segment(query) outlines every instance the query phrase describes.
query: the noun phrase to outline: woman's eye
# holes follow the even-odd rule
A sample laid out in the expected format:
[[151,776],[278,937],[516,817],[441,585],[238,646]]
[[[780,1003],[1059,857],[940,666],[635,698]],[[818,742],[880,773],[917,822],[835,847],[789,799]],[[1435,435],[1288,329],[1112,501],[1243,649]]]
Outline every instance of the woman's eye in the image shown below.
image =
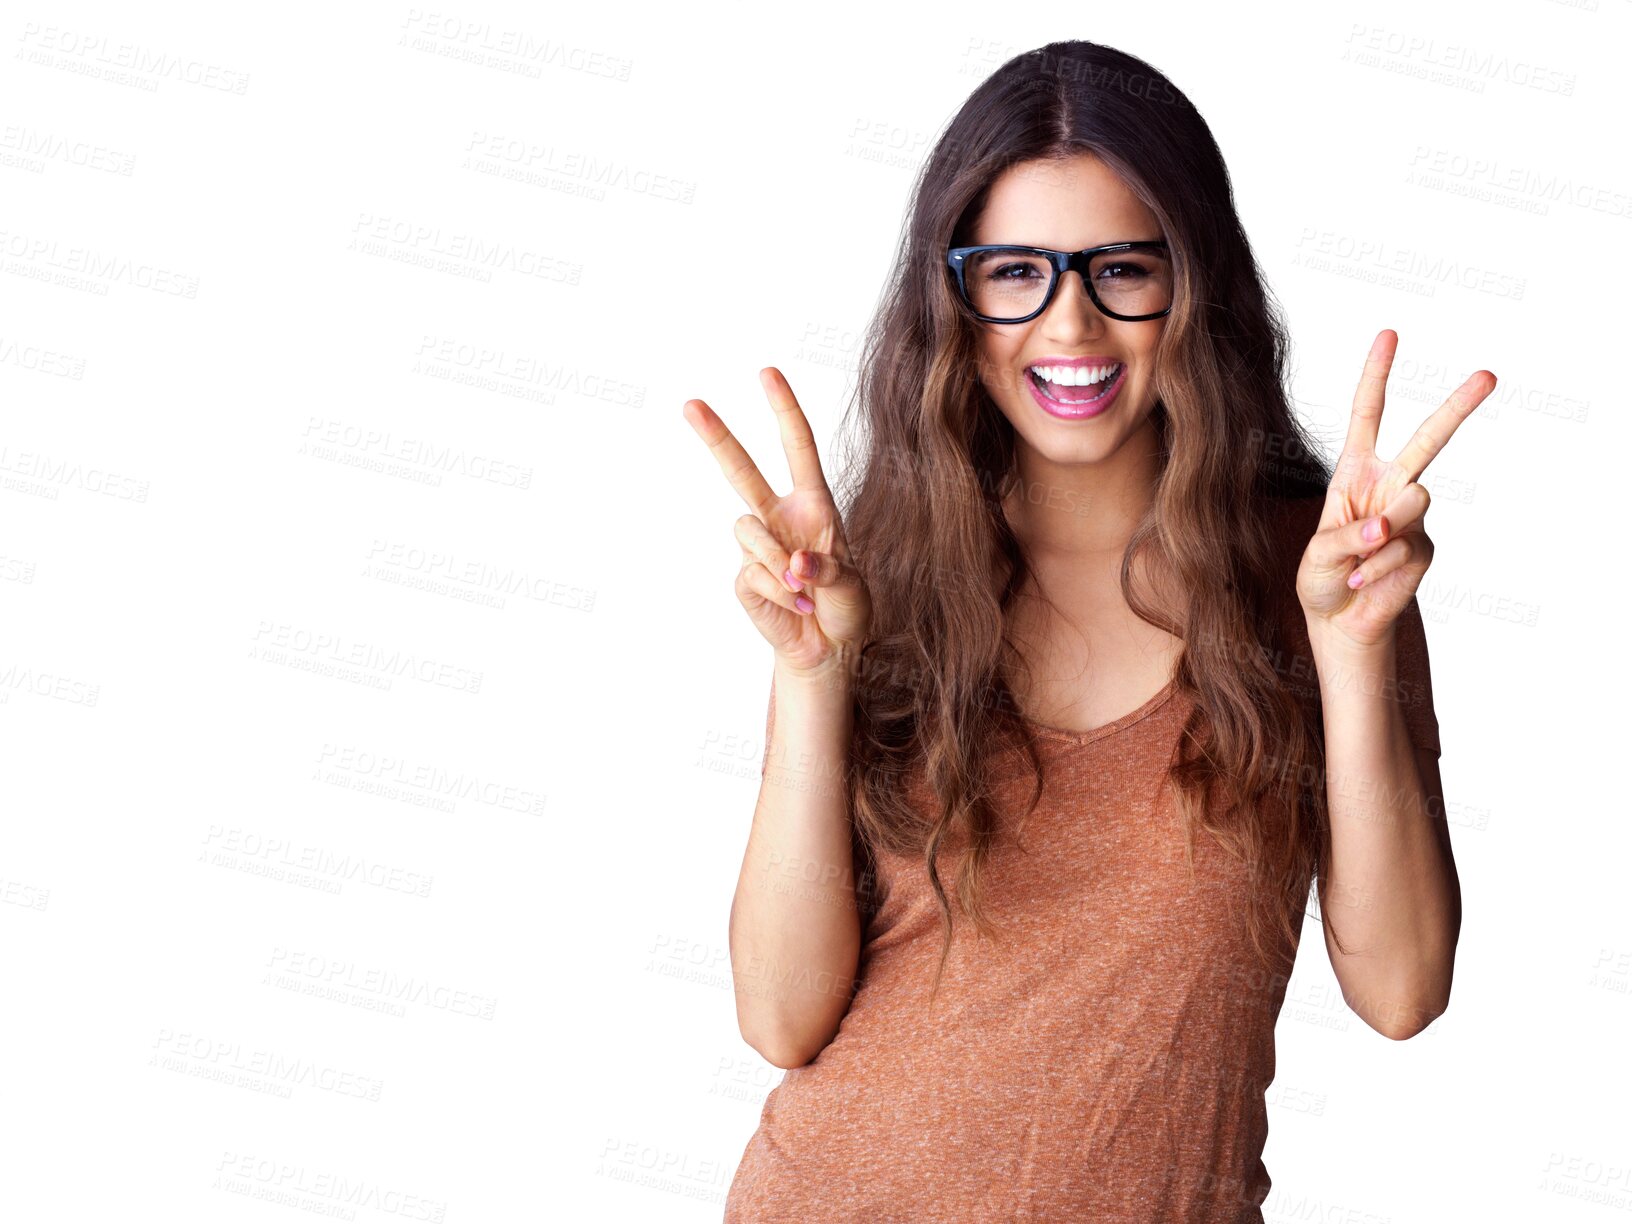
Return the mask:
[[[1115,263],[1107,266],[1101,273],[1102,278],[1115,279],[1129,279],[1147,275],[1147,270],[1134,264],[1122,263]],[[1118,275],[1110,276],[1112,272],[1118,273]]]
[[1035,269],[1026,264],[1010,264],[995,268],[989,274],[989,279],[1024,279],[1036,273]]

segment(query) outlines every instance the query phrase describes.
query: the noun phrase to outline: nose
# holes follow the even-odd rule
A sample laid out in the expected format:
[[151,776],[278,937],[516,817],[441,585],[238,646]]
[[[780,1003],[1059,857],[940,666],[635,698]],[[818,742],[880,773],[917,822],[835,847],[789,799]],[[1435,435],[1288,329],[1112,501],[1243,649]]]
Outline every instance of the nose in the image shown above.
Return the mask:
[[1086,337],[1102,334],[1108,321],[1092,300],[1080,274],[1073,269],[1065,272],[1060,279],[1053,299],[1039,320],[1043,336],[1067,343]]

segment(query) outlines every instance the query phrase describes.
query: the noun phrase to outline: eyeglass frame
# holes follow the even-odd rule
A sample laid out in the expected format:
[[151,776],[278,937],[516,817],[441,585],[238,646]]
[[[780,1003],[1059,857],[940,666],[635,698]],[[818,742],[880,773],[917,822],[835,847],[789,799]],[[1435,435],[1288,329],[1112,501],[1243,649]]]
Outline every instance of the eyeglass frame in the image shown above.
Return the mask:
[[[1066,252],[1015,244],[987,244],[949,248],[946,257],[947,266],[954,272],[960,301],[982,322],[1006,324],[1025,323],[1037,317],[1051,304],[1065,272],[1076,269],[1092,303],[1104,315],[1120,321],[1147,321],[1166,316],[1172,311],[1173,303],[1160,312],[1136,316],[1122,315],[1108,309],[1100,300],[1091,283],[1090,260],[1097,255],[1122,251],[1157,248],[1168,250],[1166,239],[1109,244],[1073,252]],[[967,292],[964,276],[966,258],[974,253],[991,250],[1007,250],[1044,256],[1049,259],[1052,269],[1050,284],[1040,305],[1031,313],[1019,318],[1003,318],[985,315],[976,310]]]

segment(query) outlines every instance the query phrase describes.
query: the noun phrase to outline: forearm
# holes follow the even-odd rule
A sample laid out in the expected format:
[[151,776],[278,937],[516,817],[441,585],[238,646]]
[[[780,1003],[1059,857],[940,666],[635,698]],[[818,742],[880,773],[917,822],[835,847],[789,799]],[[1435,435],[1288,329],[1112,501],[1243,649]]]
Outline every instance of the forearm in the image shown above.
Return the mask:
[[730,915],[729,942],[740,1029],[746,1040],[777,1066],[796,1066],[808,1061],[831,1039],[850,1004],[859,957],[861,933],[853,876],[851,818],[845,770],[853,719],[850,689],[845,684],[819,681],[778,670],[774,683],[774,716],[765,754],[765,770]]
[[[1310,627],[1324,714],[1331,852],[1321,910],[1331,959],[1348,1004],[1377,1030],[1393,1037],[1408,1037],[1423,1028],[1448,1005],[1460,915],[1458,886],[1441,810],[1431,810],[1428,793],[1396,694],[1395,640],[1362,654],[1324,644]],[[1338,949],[1333,931],[1348,951]]]

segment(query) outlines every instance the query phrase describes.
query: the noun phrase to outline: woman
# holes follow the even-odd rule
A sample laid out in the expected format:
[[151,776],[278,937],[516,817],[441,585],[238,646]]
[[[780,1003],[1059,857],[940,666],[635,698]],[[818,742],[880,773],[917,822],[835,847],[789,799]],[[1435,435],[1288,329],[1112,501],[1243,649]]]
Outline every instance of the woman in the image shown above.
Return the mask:
[[1014,58],[975,91],[944,133],[921,176],[892,285],[868,336],[858,397],[867,434],[841,520],[794,393],[776,369],[762,371],[795,482],[779,497],[707,404],[689,400],[684,411],[752,512],[738,520],[740,600],[776,653],[763,782],[731,913],[730,940],[742,1035],[787,1074],[767,1099],[727,1198],[726,1220],[1257,1220],[1271,1181],[1261,1159],[1278,1016],[1313,880],[1330,958],[1349,1007],[1387,1037],[1409,1038],[1447,1006],[1461,906],[1438,776],[1439,741],[1416,589],[1432,557],[1419,475],[1496,380],[1476,372],[1389,463],[1373,453],[1395,333],[1373,343],[1336,470],[1319,458],[1290,410],[1283,382],[1286,340],[1235,212],[1220,150],[1187,98],[1146,62],[1091,42],[1061,42]]

